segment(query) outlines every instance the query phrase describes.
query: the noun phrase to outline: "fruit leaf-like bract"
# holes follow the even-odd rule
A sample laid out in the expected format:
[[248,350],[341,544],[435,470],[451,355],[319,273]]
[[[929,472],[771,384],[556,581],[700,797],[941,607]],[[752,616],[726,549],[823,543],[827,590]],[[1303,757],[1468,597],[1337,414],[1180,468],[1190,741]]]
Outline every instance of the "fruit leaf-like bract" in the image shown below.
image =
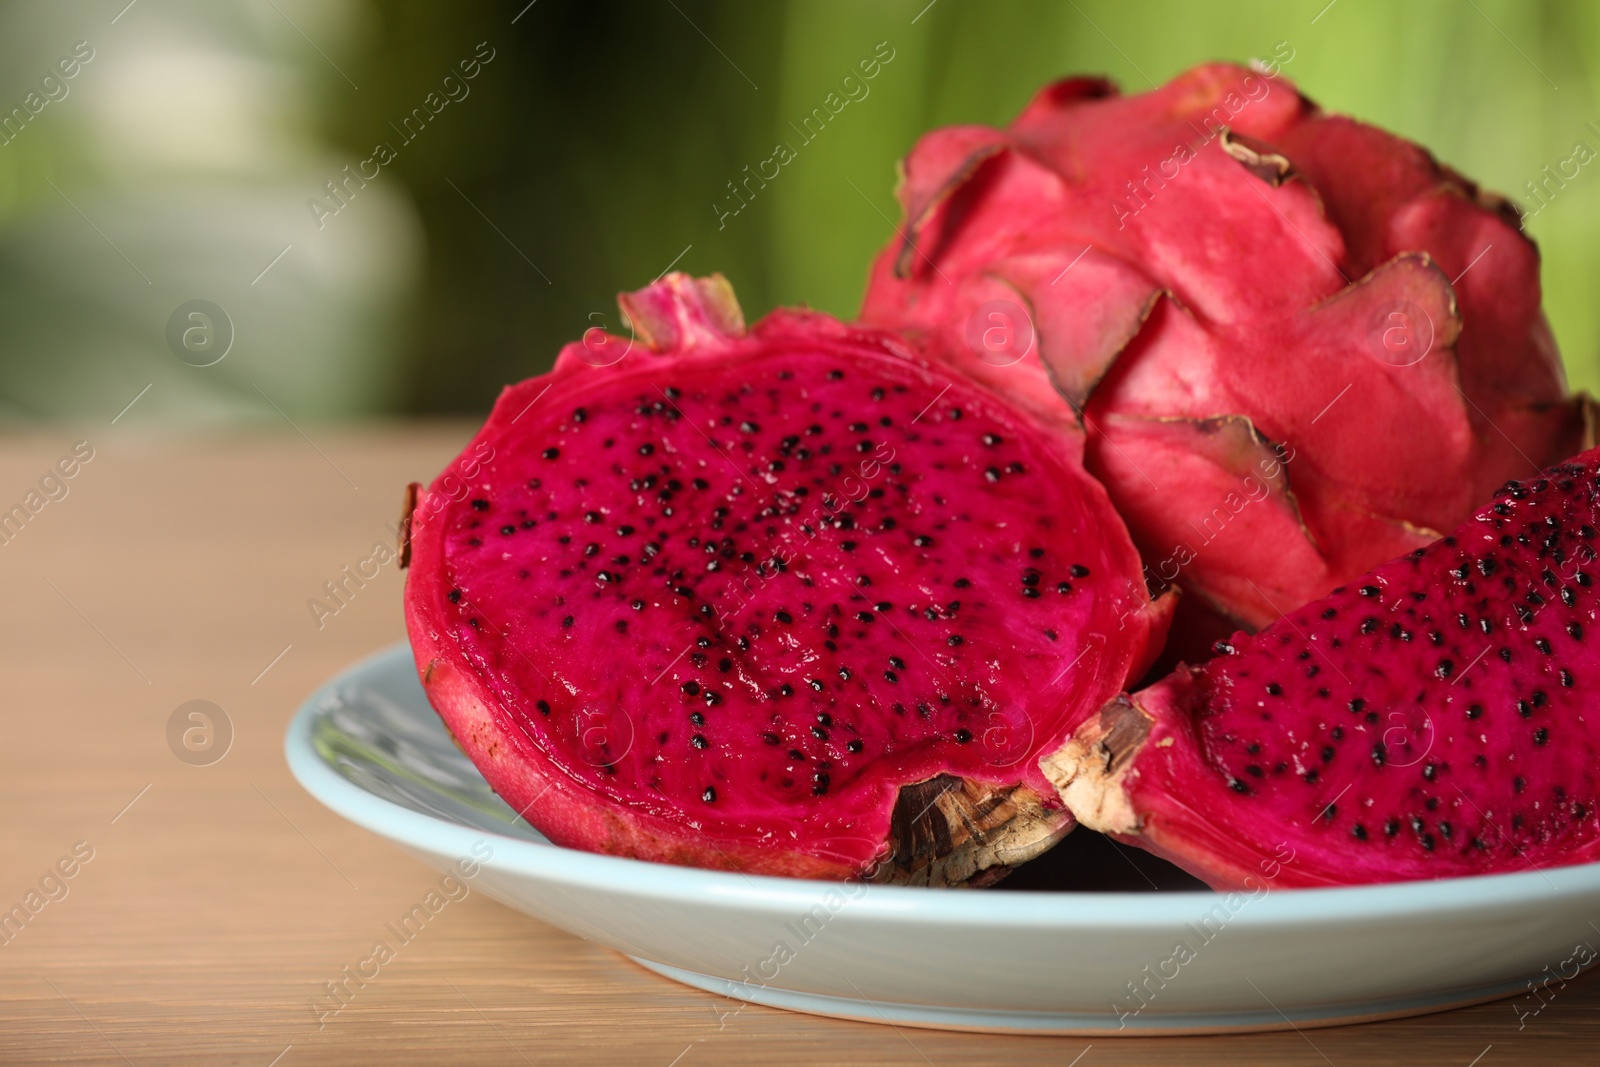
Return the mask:
[[1148,93],[1123,97],[1105,80],[1077,78],[1044,88],[1007,130],[956,126],[925,135],[906,160],[899,194],[906,222],[876,262],[861,321],[907,331],[1041,417],[1083,428],[1088,468],[1103,481],[1143,552],[1153,587],[1176,581],[1240,625],[1254,628],[1456,525],[1498,485],[1584,448],[1580,401],[1567,397],[1558,355],[1540,307],[1537,253],[1511,207],[1399,137],[1316,107],[1275,71],[1218,64],[1199,67]]

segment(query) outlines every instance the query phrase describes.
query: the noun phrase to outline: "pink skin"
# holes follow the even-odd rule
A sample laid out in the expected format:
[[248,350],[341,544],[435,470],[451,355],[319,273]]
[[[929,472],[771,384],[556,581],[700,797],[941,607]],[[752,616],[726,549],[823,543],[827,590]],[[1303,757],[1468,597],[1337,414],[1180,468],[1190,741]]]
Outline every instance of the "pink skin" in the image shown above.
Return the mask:
[[[808,312],[778,312],[746,333],[724,282],[673,275],[623,301],[640,339],[593,336],[564,350],[552,374],[507,388],[482,431],[416,504],[405,609],[421,680],[452,733],[501,796],[557,844],[664,862],[814,878],[863,877],[885,853],[898,788],[943,773],[997,785],[1020,783],[1055,801],[1036,761],[1146,667],[1163,640],[1168,604],[1153,606],[1138,578],[1140,561],[1102,489],[1079,466],[1075,439],[1050,432],[941,365],[924,362],[891,338]],[[784,570],[757,565],[778,555]]]
[[[1240,623],[1253,628],[1455,525],[1499,484],[1581,448],[1582,409],[1567,397],[1559,359],[1540,308],[1537,249],[1519,232],[1513,210],[1401,138],[1318,109],[1283,78],[1216,63],[1195,68],[1152,92],[1124,97],[1103,80],[1073,79],[1043,89],[1009,128],[953,127],[925,135],[907,159],[901,193],[911,244],[896,237],[876,262],[861,321],[908,331],[1048,420],[1083,423],[1089,469],[1104,482],[1148,561],[1192,553],[1179,582]],[[1247,417],[1261,437],[1295,455],[1268,505],[1225,509],[1226,531],[1199,531],[1270,451],[1219,447],[1195,423],[1227,416]],[[1026,358],[1004,367],[971,346],[972,326],[997,301],[1009,302],[1035,329],[1038,341]]]
[[1384,564],[1340,591],[1300,608],[1253,636],[1236,634],[1222,654],[1199,668],[1186,667],[1131,698],[1151,728],[1122,782],[1120,837],[1166,857],[1220,889],[1269,874],[1275,886],[1338,885],[1528,870],[1600,859],[1600,724],[1591,695],[1600,684],[1600,587],[1594,549],[1600,524],[1599,449],[1548,471],[1544,490],[1502,494],[1442,541]]

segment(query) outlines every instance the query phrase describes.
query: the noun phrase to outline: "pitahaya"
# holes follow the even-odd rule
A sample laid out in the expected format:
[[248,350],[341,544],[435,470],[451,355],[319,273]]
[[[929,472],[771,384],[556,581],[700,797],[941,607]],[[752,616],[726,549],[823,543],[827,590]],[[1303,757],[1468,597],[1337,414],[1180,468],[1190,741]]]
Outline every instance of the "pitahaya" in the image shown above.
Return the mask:
[[552,373],[508,388],[468,450],[410,506],[406,615],[420,677],[434,705],[494,789],[555,843],[657,861],[794,876],[983,884],[1053,843],[1073,825],[1037,762],[1146,667],[1162,638],[1166,613],[1146,596],[1135,548],[1101,488],[1081,469],[1077,442],[1041,427],[949,368],[919,359],[896,339],[804,311],[779,311],[748,331],[726,281],[674,275],[620,300],[638,340],[595,333],[563,350]]
[[1112,702],[1044,765],[1080,822],[1157,852],[1221,889],[1268,877],[1279,887],[1345,884],[1525,870],[1600,859],[1600,716],[1591,697],[1600,687],[1600,563],[1600,455],[1597,448],[1528,482],[1511,482],[1461,527],[1282,617],[1255,635],[1236,634],[1202,667],[1184,667],[1147,690]]
[[1203,65],[1148,93],[1122,98],[1108,81],[1080,77],[1045,87],[1007,130],[963,125],[926,134],[906,160],[899,195],[907,221],[876,263],[861,317],[868,324],[914,331],[979,377],[1046,417],[1082,421],[1089,469],[1104,482],[1143,552],[1154,587],[1177,580],[1240,625],[1254,628],[1456,525],[1508,477],[1527,477],[1582,448],[1579,403],[1566,397],[1563,374],[1540,304],[1537,249],[1520,231],[1516,210],[1399,137],[1316,107],[1273,69]]

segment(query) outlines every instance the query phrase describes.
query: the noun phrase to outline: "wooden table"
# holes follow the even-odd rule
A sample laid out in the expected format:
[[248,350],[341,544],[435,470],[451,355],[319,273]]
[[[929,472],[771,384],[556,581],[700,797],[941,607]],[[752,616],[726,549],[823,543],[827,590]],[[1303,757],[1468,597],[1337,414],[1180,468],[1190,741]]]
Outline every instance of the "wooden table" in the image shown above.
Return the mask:
[[[1595,1063],[1600,1057],[1600,982],[1593,973],[1566,986],[1522,1030],[1508,1001],[1400,1022],[1311,1031],[1200,1039],[1079,1039],[956,1034],[834,1021],[749,1006],[718,1027],[728,1002],[654,976],[614,953],[513,912],[476,894],[449,909],[341,1013],[320,1028],[310,1003],[346,964],[364,957],[385,922],[434,884],[437,876],[393,847],[325,810],[292,781],[281,754],[285,725],[304,694],[352,660],[401,638],[400,577],[391,567],[318,630],[306,601],[387,536],[406,480],[432,476],[466,439],[468,427],[450,425],[163,438],[101,424],[0,439],[0,511],[19,501],[81,439],[95,455],[0,551],[6,709],[0,759],[0,911],[22,903],[75,847],[93,857],[45,887],[55,894],[0,949],[0,1063],[267,1064],[611,1063],[687,1067],[713,1062],[832,1065],[1046,1063],[1087,1067],[1124,1063],[1431,1064]],[[205,767],[181,762],[167,743],[168,720],[179,705],[198,698],[220,705],[235,729],[227,756]]]

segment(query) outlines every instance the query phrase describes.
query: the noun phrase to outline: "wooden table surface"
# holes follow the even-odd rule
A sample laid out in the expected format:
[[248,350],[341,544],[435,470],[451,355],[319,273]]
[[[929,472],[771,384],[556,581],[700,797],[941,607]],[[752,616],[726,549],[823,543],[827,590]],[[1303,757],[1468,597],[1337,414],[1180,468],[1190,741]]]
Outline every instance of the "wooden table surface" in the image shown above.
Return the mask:
[[[0,936],[0,1063],[275,1064],[610,1063],[686,1067],[715,1062],[833,1065],[1043,1063],[1089,1067],[1121,1063],[1440,1064],[1594,1063],[1600,1060],[1600,979],[1592,974],[1549,992],[1541,1013],[1522,1021],[1507,1001],[1411,1020],[1319,1030],[1204,1039],[1054,1038],[959,1034],[836,1021],[750,1006],[719,1024],[731,1002],[660,979],[609,950],[533,921],[477,894],[449,908],[339,1015],[320,1026],[311,1003],[346,964],[364,958],[382,925],[437,882],[435,873],[320,806],[294,783],[282,759],[283,732],[297,704],[313,687],[355,659],[401,638],[400,577],[391,566],[319,630],[306,602],[389,533],[406,480],[432,476],[467,439],[468,427],[437,425],[175,437],[104,426],[67,427],[0,440],[0,512],[19,502],[81,440],[94,455],[0,552],[5,728],[0,760],[0,912],[39,892],[29,922]],[[199,698],[222,707],[235,733],[227,755],[206,767],[182,762],[168,745],[168,720],[179,705]],[[64,858],[72,878],[52,877]]]

